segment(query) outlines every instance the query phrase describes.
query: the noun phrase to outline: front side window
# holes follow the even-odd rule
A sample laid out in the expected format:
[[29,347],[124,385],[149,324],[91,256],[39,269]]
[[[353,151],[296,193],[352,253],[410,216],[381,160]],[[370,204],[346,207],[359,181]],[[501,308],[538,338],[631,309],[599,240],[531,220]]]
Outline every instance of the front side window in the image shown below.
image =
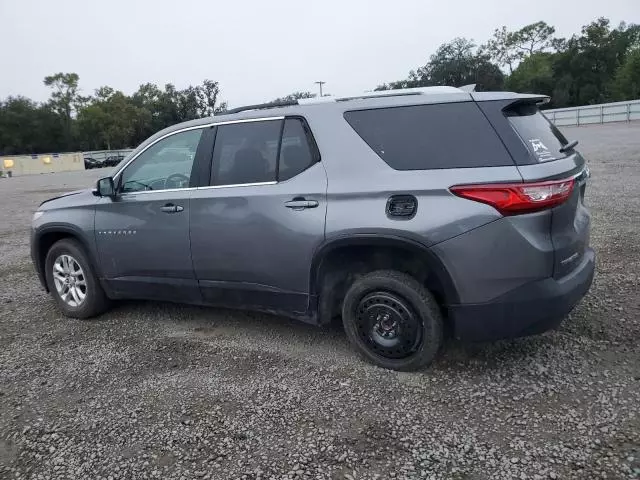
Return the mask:
[[123,192],[132,192],[184,188],[189,187],[192,169],[197,149],[203,129],[196,129],[175,134],[165,138],[154,144],[137,157],[122,173],[119,189]]
[[282,121],[273,120],[254,122],[245,122],[218,126],[216,136],[213,156],[212,185],[232,185],[276,181],[276,164]]

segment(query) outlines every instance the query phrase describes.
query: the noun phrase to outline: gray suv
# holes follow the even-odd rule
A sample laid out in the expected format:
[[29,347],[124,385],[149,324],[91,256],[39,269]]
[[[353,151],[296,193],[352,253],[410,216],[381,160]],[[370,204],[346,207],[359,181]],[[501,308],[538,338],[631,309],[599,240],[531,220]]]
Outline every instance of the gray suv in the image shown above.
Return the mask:
[[594,274],[594,253],[589,246],[590,215],[583,202],[589,174],[584,158],[538,110],[547,97],[504,92],[476,93],[450,87],[432,87],[278,104],[256,105],[170,127],[149,138],[92,189],[72,193],[44,202],[34,216],[31,240],[33,261],[41,281],[65,315],[84,319],[102,313],[115,298],[151,299],[266,311],[322,326],[341,316],[347,336],[355,348],[371,362],[388,369],[413,370],[431,363],[447,334],[466,340],[480,341],[536,334],[556,326],[588,291]]

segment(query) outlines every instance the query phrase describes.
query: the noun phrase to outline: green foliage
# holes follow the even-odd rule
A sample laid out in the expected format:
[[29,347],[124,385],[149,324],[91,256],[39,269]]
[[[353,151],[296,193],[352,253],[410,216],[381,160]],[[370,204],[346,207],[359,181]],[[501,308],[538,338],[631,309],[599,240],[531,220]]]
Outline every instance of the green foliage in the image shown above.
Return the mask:
[[505,25],[499,29],[495,29],[493,36],[485,45],[481,46],[481,51],[489,56],[490,59],[500,66],[507,66],[511,74],[514,66],[520,58],[520,54],[516,50],[513,44],[512,39],[513,33],[508,31]]
[[513,73],[515,66],[522,61],[528,56],[546,51],[547,49],[560,46],[563,40],[561,39],[554,39],[555,28],[541,21],[525,26],[519,30],[511,32],[507,30],[506,26],[496,29],[493,36],[485,45],[481,46],[480,51],[484,53],[499,66],[508,67],[509,73]]
[[509,77],[506,82],[506,89],[523,93],[541,93],[551,95],[555,84],[553,73],[553,54],[549,53],[534,53],[523,60]]
[[317,94],[314,94],[308,91],[297,91],[283,97],[280,97],[273,100],[269,103],[283,103],[297,100],[302,99],[315,98]]
[[77,119],[77,123],[81,147],[87,150],[107,148],[108,149],[127,146],[136,135],[136,128],[142,127],[150,118],[149,112],[134,105],[128,97],[121,92],[115,91],[109,87],[102,87],[97,90],[95,99],[86,107],[80,110]]
[[[518,30],[510,31],[504,26],[495,30],[491,39],[477,49],[472,41],[462,38],[457,38],[440,46],[423,67],[410,71],[407,78],[378,86],[376,90],[442,85],[459,86],[476,82],[478,90],[499,90],[505,87],[516,92],[545,94],[553,97],[550,106],[561,107],[600,103],[615,100],[633,99],[638,97],[636,73],[637,64],[632,60],[627,61],[627,57],[635,59],[637,54],[630,54],[640,48],[640,26],[621,24],[616,28],[611,28],[609,19],[600,18],[582,28],[581,33],[566,39],[554,38],[555,28],[541,21],[527,25]],[[505,77],[499,67],[505,68],[511,74]]]
[[531,55],[535,53],[543,52],[547,49],[552,46],[553,40],[553,35],[555,32],[555,28],[541,21],[528,25],[509,35],[510,46],[518,52],[521,58],[527,55]]
[[[616,98],[612,91],[613,83],[618,71],[625,62],[628,55],[638,44],[640,36],[640,26],[636,25],[629,26],[622,24],[615,29],[611,29],[609,19],[600,18],[595,21],[583,27],[580,35],[575,35],[566,42],[566,48],[554,55],[553,69],[556,86],[553,93],[555,105],[564,106],[595,104],[609,101]],[[633,99],[632,95],[622,99]]]
[[456,38],[452,41],[441,45],[431,57],[428,63],[416,71],[411,71],[407,79],[378,86],[376,90],[420,87],[441,85],[460,86],[476,83],[478,90],[500,90],[504,83],[504,76],[496,64],[491,63],[488,55],[482,52],[476,51],[476,45],[470,40],[463,38]]
[[[459,86],[476,83],[476,90],[500,90],[506,88],[513,91],[540,93],[551,96],[554,108],[640,98],[640,25],[622,23],[613,29],[608,18],[599,18],[568,39],[554,38],[555,28],[540,20],[512,32],[504,26],[495,30],[493,36],[478,48],[472,40],[461,38],[442,44],[423,66],[409,72],[407,78],[377,86],[377,90],[443,85]],[[179,91],[172,83],[163,87],[150,83],[143,84],[131,96],[107,86],[97,89],[93,96],[82,96],[77,73],[57,73],[44,79],[44,84],[51,89],[50,99],[42,105],[20,96],[0,100],[0,154],[11,154],[133,147],[155,132],[179,122],[213,115],[226,110],[226,103],[219,101],[220,89],[218,82],[207,80]],[[286,101],[316,97],[311,92],[299,91],[273,101]]]
[[183,90],[176,89],[174,85],[168,84],[162,89],[151,83],[144,84],[130,97],[108,86],[99,87],[93,96],[83,97],[80,93],[78,74],[73,73],[59,73],[45,78],[44,83],[52,89],[50,100],[41,105],[23,97],[11,97],[0,103],[0,154],[30,153],[101,149],[117,149],[135,146],[154,133],[171,125],[184,121],[213,115],[226,109],[226,104],[218,102],[220,90],[217,82],[208,79],[198,86],[190,86]]
[[72,129],[73,115],[79,106],[83,104],[86,100],[78,94],[79,90],[78,86],[79,76],[75,73],[59,73],[45,77],[44,84],[52,89],[51,98],[49,102],[50,108],[60,116],[64,130],[65,146],[67,149],[73,146],[72,137]]
[[39,105],[25,97],[10,97],[3,102],[0,102],[0,151],[9,154],[61,151],[65,148],[63,126],[59,116],[47,105]]
[[628,54],[624,64],[619,68],[614,79],[612,88],[615,100],[622,100],[640,98],[640,48],[636,48],[632,52]]

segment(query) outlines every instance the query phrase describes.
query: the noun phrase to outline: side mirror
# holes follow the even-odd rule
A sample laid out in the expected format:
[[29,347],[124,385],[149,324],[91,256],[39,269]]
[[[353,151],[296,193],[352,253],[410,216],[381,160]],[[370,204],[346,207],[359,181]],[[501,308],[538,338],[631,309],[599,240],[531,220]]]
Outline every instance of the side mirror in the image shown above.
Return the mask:
[[97,180],[97,186],[96,190],[98,196],[105,197],[111,197],[115,196],[115,189],[114,182],[112,177],[107,177]]

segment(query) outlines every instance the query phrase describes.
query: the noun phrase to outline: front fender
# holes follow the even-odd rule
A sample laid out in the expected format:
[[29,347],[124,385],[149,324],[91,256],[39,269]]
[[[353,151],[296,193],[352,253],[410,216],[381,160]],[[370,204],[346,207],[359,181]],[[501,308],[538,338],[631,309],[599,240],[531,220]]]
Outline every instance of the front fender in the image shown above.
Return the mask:
[[31,258],[40,281],[45,290],[49,291],[44,270],[44,265],[47,252],[51,246],[57,241],[64,238],[73,238],[81,244],[93,269],[97,274],[100,279],[102,276],[100,266],[97,260],[95,239],[92,234],[93,230],[93,224],[89,233],[84,231],[76,225],[63,222],[48,223],[32,228],[31,233],[30,244]]

